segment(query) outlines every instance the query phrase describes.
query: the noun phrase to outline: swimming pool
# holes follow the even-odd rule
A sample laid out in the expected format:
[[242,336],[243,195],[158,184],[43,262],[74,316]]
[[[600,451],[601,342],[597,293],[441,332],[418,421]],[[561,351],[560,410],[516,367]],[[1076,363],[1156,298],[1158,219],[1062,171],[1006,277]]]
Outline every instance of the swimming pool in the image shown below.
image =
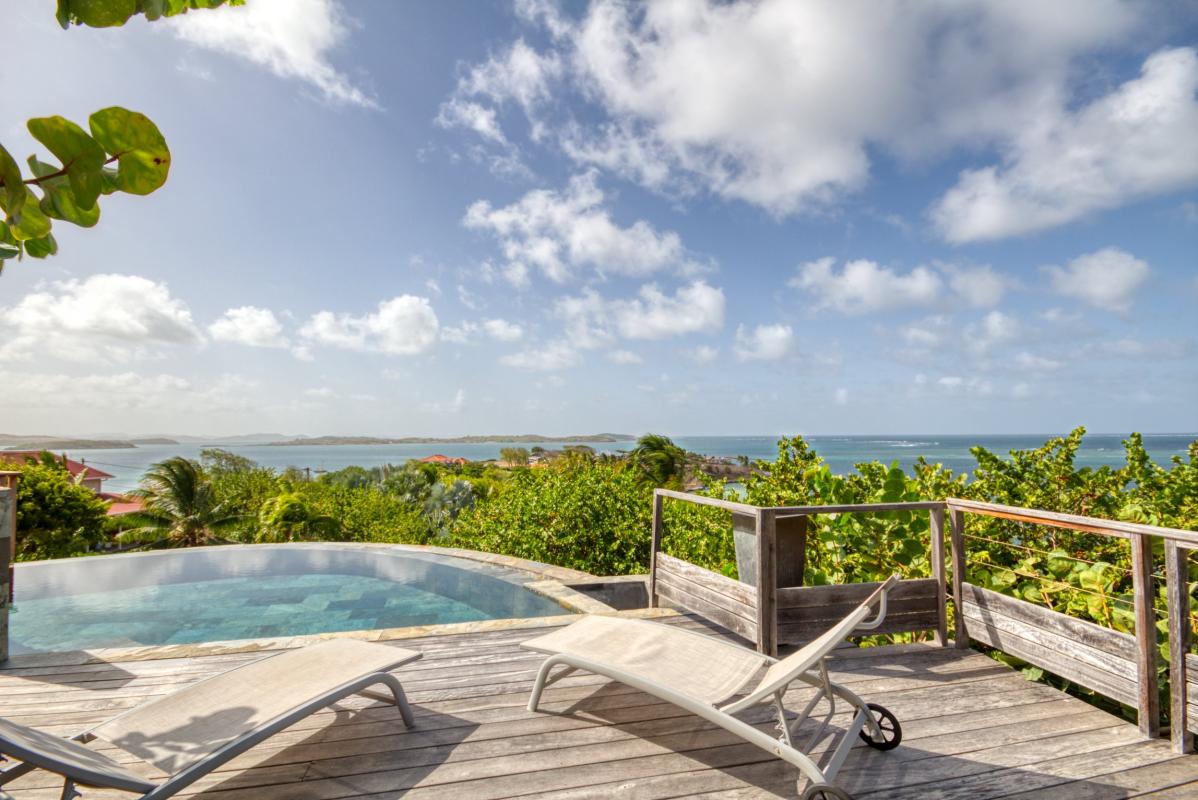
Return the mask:
[[536,575],[496,565],[410,549],[322,543],[229,546],[78,558],[16,565],[14,612],[9,619],[13,653],[207,642],[552,615],[570,613],[562,606],[523,587]]

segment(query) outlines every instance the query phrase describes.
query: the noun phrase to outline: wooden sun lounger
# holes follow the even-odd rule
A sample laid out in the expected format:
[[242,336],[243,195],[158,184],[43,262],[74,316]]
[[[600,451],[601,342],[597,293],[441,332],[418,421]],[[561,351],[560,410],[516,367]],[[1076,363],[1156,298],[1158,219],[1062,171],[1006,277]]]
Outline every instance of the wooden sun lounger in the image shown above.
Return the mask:
[[[527,708],[536,712],[544,687],[579,669],[601,674],[665,700],[710,721],[798,767],[809,783],[802,796],[804,800],[851,800],[847,792],[831,783],[859,735],[870,747],[889,751],[901,742],[901,727],[894,715],[879,705],[865,703],[855,693],[830,681],[824,658],[850,634],[876,628],[885,617],[887,592],[898,580],[897,574],[884,583],[839,623],[793,654],[780,660],[708,636],[643,620],[591,615],[566,627],[523,643],[522,647],[549,654],[538,673]],[[807,745],[808,751],[821,739],[835,711],[837,698],[848,702],[857,712],[835,748],[829,750],[821,766],[792,740],[821,699],[828,702],[829,710]],[[775,705],[782,737],[776,739],[734,716],[739,711],[767,702]],[[794,723],[788,723],[781,698],[794,680],[820,689]],[[872,620],[865,621],[875,603],[879,610]],[[746,690],[760,673],[760,679],[739,699],[732,700]],[[566,668],[550,678],[550,672],[558,665]]]
[[[333,639],[265,658],[196,683],[139,706],[68,740],[0,719],[0,753],[21,762],[0,772],[0,786],[38,767],[64,776],[63,800],[77,796],[76,785],[109,788],[141,793],[142,800],[155,800],[171,796],[204,775],[305,716],[355,693],[395,703],[407,727],[414,723],[400,682],[389,670],[422,657],[419,652],[351,639]],[[108,741],[168,774],[164,781],[152,781],[83,744],[96,739]],[[386,692],[369,688],[382,684]]]

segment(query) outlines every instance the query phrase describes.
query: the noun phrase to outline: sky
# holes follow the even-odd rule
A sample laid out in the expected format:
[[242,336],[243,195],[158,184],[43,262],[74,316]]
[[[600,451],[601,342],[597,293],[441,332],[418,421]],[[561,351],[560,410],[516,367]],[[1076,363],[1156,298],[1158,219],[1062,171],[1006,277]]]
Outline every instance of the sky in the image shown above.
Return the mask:
[[75,435],[113,433],[447,435],[498,433],[834,434],[1060,432],[1081,424],[1096,432],[1198,431],[1198,4],[1080,0],[989,2],[545,2],[269,0],[120,28],[60,30],[44,0],[9,0],[4,4],[5,57],[0,63],[0,141],[17,157],[49,157],[25,130],[25,119],[59,113],[84,124],[90,112],[116,104],[147,114],[164,132],[173,156],[168,183],[154,195],[103,197],[101,223],[88,230],[57,223],[58,256],[10,264],[0,278],[0,432]]

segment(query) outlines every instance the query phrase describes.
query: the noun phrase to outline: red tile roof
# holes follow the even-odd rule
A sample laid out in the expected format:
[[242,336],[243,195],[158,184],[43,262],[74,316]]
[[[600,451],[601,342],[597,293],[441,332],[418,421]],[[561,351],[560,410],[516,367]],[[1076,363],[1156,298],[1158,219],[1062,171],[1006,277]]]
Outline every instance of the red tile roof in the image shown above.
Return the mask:
[[[86,470],[86,478],[91,479],[97,478],[101,480],[109,479],[115,476],[77,460],[67,458],[58,454],[51,454],[59,463],[64,461],[70,476],[75,477]],[[28,459],[40,460],[42,453],[47,451],[29,450],[0,450],[0,463],[5,463],[21,465],[25,464]]]
[[467,463],[467,459],[459,457],[449,457],[442,454],[435,454],[418,460],[424,463],[447,464],[463,465]]

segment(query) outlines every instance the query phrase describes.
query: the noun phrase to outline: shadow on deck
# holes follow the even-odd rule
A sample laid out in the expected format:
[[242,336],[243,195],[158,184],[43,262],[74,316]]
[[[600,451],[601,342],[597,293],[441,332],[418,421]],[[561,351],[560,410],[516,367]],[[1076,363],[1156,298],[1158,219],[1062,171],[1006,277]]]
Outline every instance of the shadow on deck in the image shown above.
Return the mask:
[[[397,643],[425,652],[424,659],[398,670],[416,712],[417,728],[406,732],[393,708],[358,697],[305,719],[213,773],[180,795],[223,800],[330,800],[334,798],[452,798],[565,797],[571,798],[796,797],[795,769],[699,719],[637,691],[594,675],[576,674],[547,689],[541,714],[524,707],[541,657],[518,648],[521,641],[544,632],[543,628],[426,637]],[[892,647],[838,650],[830,664],[834,677],[869,701],[884,704],[902,720],[905,740],[897,750],[881,753],[862,746],[854,748],[837,781],[858,798],[1022,798],[1198,798],[1198,757],[1174,755],[1166,741],[1144,741],[1133,725],[1046,686],[1029,682],[1016,672],[978,653],[917,644]],[[0,716],[64,734],[75,733],[153,696],[261,656],[240,654],[53,667],[41,664],[0,669]],[[13,800],[57,798],[62,783],[37,771],[10,785]],[[662,621],[720,635],[728,634],[688,616]],[[764,708],[745,717],[771,732],[775,723]],[[795,689],[787,697],[788,706],[801,708],[810,689]],[[128,793],[86,790],[83,798],[130,798]]]

